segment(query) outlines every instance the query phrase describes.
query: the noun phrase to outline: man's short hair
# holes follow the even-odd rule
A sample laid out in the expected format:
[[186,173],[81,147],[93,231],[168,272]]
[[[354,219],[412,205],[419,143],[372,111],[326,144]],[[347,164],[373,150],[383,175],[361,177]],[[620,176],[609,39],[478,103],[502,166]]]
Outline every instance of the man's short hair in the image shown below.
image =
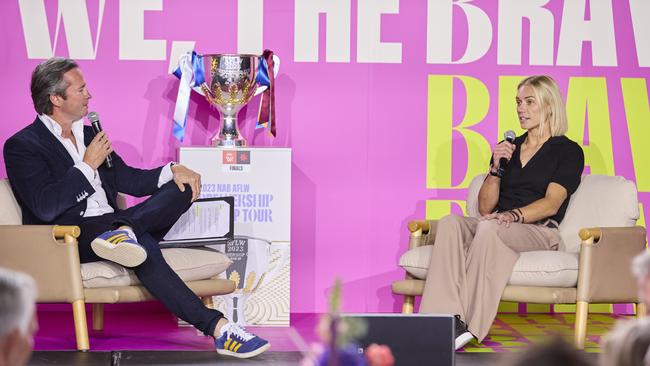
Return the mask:
[[650,252],[644,251],[634,257],[632,263],[631,268],[634,275],[638,280],[644,279],[650,275]]
[[36,113],[41,114],[51,115],[53,111],[53,106],[50,100],[50,95],[61,95],[65,100],[66,96],[65,91],[70,84],[63,80],[63,75],[68,71],[78,67],[78,64],[74,61],[69,59],[58,57],[54,57],[38,65],[33,71],[31,81],[31,95]]
[[10,270],[4,268],[0,268],[0,339],[4,338],[15,329],[19,329],[23,334],[27,334],[33,315],[37,293],[35,282],[31,277],[23,273]]

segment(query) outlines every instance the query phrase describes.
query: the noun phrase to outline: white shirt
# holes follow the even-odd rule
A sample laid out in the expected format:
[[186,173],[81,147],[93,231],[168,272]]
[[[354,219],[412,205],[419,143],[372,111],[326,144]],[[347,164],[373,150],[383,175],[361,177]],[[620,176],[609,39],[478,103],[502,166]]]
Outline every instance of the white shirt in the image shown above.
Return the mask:
[[[65,148],[75,163],[74,167],[80,170],[96,191],[87,199],[87,207],[84,213],[83,217],[92,217],[114,212],[114,210],[109,204],[107,198],[106,193],[102,187],[100,177],[95,170],[82,160],[85,154],[86,148],[84,144],[83,119],[73,122],[71,129],[76,141],[76,148],[71,139],[63,138],[61,125],[47,115],[43,114],[38,117],[49,130]],[[173,179],[173,174],[171,171],[171,163],[167,163],[163,168],[160,174],[157,186],[160,187]]]

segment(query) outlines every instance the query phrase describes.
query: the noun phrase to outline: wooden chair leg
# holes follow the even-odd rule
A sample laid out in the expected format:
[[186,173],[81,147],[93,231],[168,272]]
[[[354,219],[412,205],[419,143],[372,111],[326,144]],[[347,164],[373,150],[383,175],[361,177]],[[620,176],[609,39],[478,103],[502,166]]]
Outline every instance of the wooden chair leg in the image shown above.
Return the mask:
[[414,309],[414,301],[415,297],[411,296],[405,295],[402,309],[402,313],[406,314],[410,314],[413,313]]
[[103,330],[104,324],[104,304],[100,303],[93,303],[92,306],[92,329],[98,331],[99,331]]
[[646,316],[647,314],[647,309],[645,304],[643,303],[637,303],[636,306],[636,317],[638,318],[642,318]]
[[575,347],[578,349],[584,349],[585,343],[586,332],[588,311],[589,302],[581,301],[576,302],[576,315],[575,320],[574,339]]
[[75,332],[76,337],[77,349],[81,351],[89,351],[89,340],[85,307],[85,302],[82,300],[77,300],[72,303],[73,313]]
[[211,296],[206,296],[201,299],[203,304],[208,308],[213,309],[214,309],[213,297]]

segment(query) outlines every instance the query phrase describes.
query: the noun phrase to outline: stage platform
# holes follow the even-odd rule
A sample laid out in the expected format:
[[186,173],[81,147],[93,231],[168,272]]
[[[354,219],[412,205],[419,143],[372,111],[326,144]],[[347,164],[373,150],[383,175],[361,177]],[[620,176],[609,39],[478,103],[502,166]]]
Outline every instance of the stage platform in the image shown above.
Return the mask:
[[[235,360],[217,355],[213,350],[211,338],[198,334],[194,328],[186,326],[179,327],[175,318],[157,304],[152,302],[153,311],[144,304],[106,306],[104,331],[90,331],[91,352],[86,353],[76,352],[71,314],[65,305],[40,306],[38,311],[40,329],[35,339],[35,352],[30,365],[202,365],[218,363],[223,365],[240,364],[295,365],[318,339],[314,331],[319,318],[319,314],[291,314],[291,327],[249,327],[252,331],[272,342],[272,349],[261,357],[250,360]],[[574,314],[499,314],[486,340],[481,345],[473,341],[457,354],[457,365],[487,365],[498,364],[504,353],[516,352],[554,335],[559,335],[572,341]],[[589,318],[588,333],[585,351],[595,362],[599,349],[598,345],[601,336],[611,329],[616,321],[629,316],[606,314],[591,314]]]
[[[85,353],[70,351],[35,351],[29,366],[59,365],[82,366],[80,365],[115,366],[174,365],[190,365],[194,366],[213,365],[217,364],[222,366],[239,365],[259,365],[280,366],[299,365],[302,358],[301,352],[283,352],[269,351],[253,359],[241,360],[221,356],[212,352],[202,351],[102,351]],[[459,353],[456,357],[456,366],[494,366],[501,365],[503,361],[509,354],[497,353]],[[597,361],[597,354],[587,354],[586,356],[595,365]]]

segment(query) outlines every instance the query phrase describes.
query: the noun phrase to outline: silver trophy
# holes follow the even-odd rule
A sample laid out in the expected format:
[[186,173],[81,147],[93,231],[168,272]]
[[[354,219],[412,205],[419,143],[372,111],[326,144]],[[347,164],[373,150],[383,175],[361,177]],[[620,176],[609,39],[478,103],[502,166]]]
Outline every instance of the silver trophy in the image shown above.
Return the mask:
[[190,90],[193,90],[206,97],[209,103],[216,107],[220,113],[220,131],[211,138],[211,145],[216,146],[238,147],[247,145],[245,139],[241,137],[237,125],[237,114],[254,96],[267,91],[261,100],[258,127],[270,127],[271,133],[275,137],[274,80],[278,73],[281,60],[269,50],[265,50],[261,56],[245,54],[210,54],[200,55],[193,51],[181,55],[178,66],[172,73],[181,80],[174,112],[174,128],[173,133],[176,138],[182,141],[184,134]]
[[255,95],[261,93],[266,87],[258,88],[257,75],[260,62],[259,56],[242,54],[209,54],[200,56],[204,64],[205,82],[199,86],[208,101],[217,108],[220,113],[220,131],[211,138],[212,146],[221,146],[238,147],[247,145],[246,140],[240,135],[237,124],[237,114],[251,99]]

